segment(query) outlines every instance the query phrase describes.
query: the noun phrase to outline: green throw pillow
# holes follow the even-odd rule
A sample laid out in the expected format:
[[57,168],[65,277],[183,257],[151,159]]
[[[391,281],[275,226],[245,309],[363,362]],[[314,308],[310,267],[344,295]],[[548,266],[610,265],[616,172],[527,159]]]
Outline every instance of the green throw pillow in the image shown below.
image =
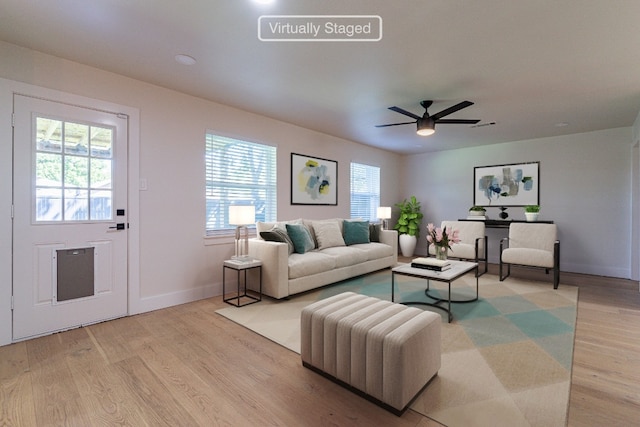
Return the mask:
[[260,236],[266,241],[270,241],[286,243],[288,244],[288,254],[291,255],[294,251],[294,245],[292,241],[289,237],[286,231],[275,227],[268,231],[264,231],[260,232]]
[[294,246],[294,251],[297,253],[303,254],[314,249],[315,245],[310,233],[306,226],[299,224],[286,224],[287,233],[292,241]]
[[369,223],[366,221],[344,221],[343,225],[344,235],[344,240],[346,245],[361,244],[366,243],[370,243],[369,234]]

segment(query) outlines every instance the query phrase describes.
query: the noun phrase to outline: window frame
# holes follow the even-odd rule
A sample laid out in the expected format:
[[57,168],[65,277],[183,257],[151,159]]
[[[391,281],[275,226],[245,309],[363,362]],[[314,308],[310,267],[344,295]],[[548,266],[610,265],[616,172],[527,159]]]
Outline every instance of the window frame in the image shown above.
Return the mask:
[[[235,235],[236,226],[228,225],[228,207],[233,204],[257,204],[256,221],[274,222],[277,217],[277,146],[234,136],[207,129],[205,133],[205,150],[204,154],[205,172],[205,238],[227,237]],[[240,182],[236,179],[231,179],[229,175],[235,173],[242,157],[251,154],[238,149],[236,153],[227,152],[228,156],[217,157],[210,151],[217,148],[215,142],[231,149],[244,146],[253,150],[264,151],[258,156],[264,156],[265,163],[258,168],[252,168],[253,165],[246,165],[254,174],[253,180]],[[213,214],[211,210],[210,203],[218,204],[218,213],[222,213],[222,217],[212,220],[219,224],[223,222],[222,227],[211,227],[211,218]],[[235,168],[227,170],[225,174],[217,175],[212,169],[220,165]],[[249,199],[240,197],[241,193],[245,195],[252,192],[264,193],[264,198],[256,199],[254,195]],[[221,197],[226,190],[234,195],[229,198]],[[247,226],[251,230],[255,230],[255,224]],[[260,182],[261,173],[267,182]],[[263,206],[264,210],[258,211],[259,206]],[[220,193],[216,198],[216,192]]]
[[[359,162],[351,161],[350,166],[350,216],[353,220],[358,218],[372,222],[376,222],[377,218],[377,209],[380,205],[381,191],[380,192],[381,174],[381,170],[380,166],[367,164]],[[365,177],[361,178],[368,184],[364,184],[369,186],[373,180],[377,181],[377,191],[363,191],[355,192],[354,189],[355,184],[354,179],[354,166],[365,169]],[[358,210],[354,213],[354,195],[359,195],[368,198],[369,210],[369,217],[365,218],[362,214],[362,210]],[[375,170],[377,176],[371,177],[370,175]],[[372,204],[372,198],[375,205]]]

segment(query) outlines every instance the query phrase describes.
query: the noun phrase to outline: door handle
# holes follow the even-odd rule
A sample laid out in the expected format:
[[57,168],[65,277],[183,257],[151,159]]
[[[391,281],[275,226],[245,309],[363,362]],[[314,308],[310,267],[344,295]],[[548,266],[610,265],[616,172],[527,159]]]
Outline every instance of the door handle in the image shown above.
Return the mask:
[[125,230],[125,223],[118,223],[114,226],[109,227],[109,229]]

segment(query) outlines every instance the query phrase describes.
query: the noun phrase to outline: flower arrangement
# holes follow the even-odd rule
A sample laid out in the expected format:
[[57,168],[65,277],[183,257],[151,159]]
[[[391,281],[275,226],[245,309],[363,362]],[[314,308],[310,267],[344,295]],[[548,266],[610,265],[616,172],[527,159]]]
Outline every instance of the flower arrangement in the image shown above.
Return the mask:
[[451,248],[451,244],[458,243],[460,242],[459,234],[459,230],[452,229],[449,232],[446,227],[442,228],[436,228],[433,223],[429,223],[427,229],[428,227],[427,241],[435,246],[436,256],[439,259],[446,259],[447,251]]

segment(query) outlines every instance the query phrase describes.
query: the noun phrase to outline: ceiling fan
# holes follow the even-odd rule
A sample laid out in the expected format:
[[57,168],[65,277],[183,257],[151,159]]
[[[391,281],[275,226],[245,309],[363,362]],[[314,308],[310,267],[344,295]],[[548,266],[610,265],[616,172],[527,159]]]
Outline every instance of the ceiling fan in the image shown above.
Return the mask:
[[444,119],[442,118],[472,105],[475,103],[468,101],[464,101],[430,116],[427,111],[434,101],[428,100],[424,100],[419,103],[425,110],[422,117],[398,107],[394,106],[388,109],[410,117],[416,119],[415,121],[380,125],[376,125],[376,127],[385,127],[417,123],[417,134],[423,136],[432,135],[435,131],[435,124],[476,124],[481,120],[469,119]]

